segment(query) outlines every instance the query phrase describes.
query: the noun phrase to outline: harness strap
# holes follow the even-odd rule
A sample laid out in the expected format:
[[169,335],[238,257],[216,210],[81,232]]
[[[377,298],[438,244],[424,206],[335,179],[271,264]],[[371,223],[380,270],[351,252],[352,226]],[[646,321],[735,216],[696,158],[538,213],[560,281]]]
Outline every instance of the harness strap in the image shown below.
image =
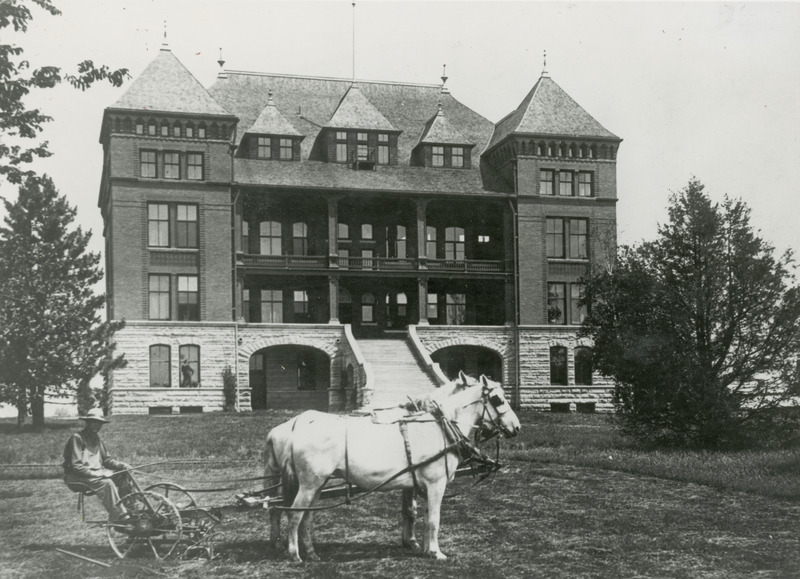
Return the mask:
[[[404,421],[400,421],[399,424],[400,431],[403,437],[405,450],[409,468],[413,466],[413,462],[408,434],[407,423]],[[420,496],[426,496],[419,484],[416,474],[416,468],[411,468],[410,471],[414,487],[415,493]]]

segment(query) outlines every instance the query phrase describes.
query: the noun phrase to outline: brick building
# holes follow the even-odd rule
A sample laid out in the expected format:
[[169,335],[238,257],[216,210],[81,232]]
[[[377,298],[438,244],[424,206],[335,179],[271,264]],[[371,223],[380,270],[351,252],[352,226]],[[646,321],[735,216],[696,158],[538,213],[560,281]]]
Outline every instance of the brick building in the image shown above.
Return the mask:
[[128,321],[115,340],[130,363],[112,376],[111,404],[114,413],[185,412],[220,409],[223,403],[222,372],[228,366],[238,379],[239,408],[343,408],[386,405],[438,384],[461,369],[500,379],[517,406],[545,409],[602,410],[610,407],[610,386],[592,373],[590,344],[576,336],[581,317],[579,277],[592,265],[601,265],[615,248],[616,154],[620,139],[602,127],[544,72],[517,108],[495,125],[456,100],[444,85],[423,85],[226,71],[206,90],[165,46],[119,101],[105,110],[101,132],[104,157],[99,203],[105,225],[108,317]]

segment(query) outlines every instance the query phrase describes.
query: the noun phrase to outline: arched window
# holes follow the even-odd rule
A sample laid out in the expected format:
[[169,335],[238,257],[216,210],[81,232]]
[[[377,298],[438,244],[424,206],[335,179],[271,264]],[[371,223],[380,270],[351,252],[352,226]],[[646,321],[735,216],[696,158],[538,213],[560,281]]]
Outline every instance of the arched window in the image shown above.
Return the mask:
[[148,124],[147,130],[148,136],[156,136],[157,132],[157,125],[155,120],[150,120]]
[[191,123],[187,123],[185,127],[185,136],[188,138],[193,138],[195,137],[194,130],[194,125]]
[[171,386],[170,355],[170,346],[161,344],[150,346],[149,351],[150,373],[150,386],[158,388],[167,388]]
[[168,122],[163,120],[160,129],[160,136],[164,137],[168,137],[170,133],[170,127]]
[[172,128],[173,132],[173,137],[181,137],[182,132],[181,129],[181,125],[179,122],[175,122]]
[[567,348],[563,346],[550,346],[550,383],[553,385],[568,385],[567,372]]
[[198,387],[200,384],[200,347],[195,345],[183,345],[179,347],[180,369],[180,387],[184,388],[191,387]]
[[463,261],[465,258],[465,239],[464,228],[458,227],[447,227],[445,233],[445,259],[452,260],[458,260]]
[[302,222],[297,222],[293,224],[293,255],[303,256],[308,255],[308,228],[306,223]]
[[198,138],[203,139],[207,138],[206,137],[206,128],[205,124],[200,124],[198,127]]
[[361,323],[374,323],[375,296],[369,292],[362,295],[361,302]]
[[398,318],[405,318],[407,314],[407,297],[405,293],[398,293],[396,297],[397,305],[397,314]]
[[593,357],[591,348],[585,347],[577,347],[574,352],[575,362],[575,385],[592,385],[592,375]]
[[265,255],[271,255],[276,256],[281,255],[281,242],[282,230],[280,222],[272,221],[263,221],[259,223],[260,246],[260,254]]

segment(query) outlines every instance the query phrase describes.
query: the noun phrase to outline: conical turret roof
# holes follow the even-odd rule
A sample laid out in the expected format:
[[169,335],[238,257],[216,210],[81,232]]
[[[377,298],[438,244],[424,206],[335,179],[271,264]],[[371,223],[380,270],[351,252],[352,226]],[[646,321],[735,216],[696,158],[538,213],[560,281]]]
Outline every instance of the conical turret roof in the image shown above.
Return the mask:
[[340,101],[336,110],[324,128],[359,129],[399,132],[386,118],[367,98],[361,91],[357,84],[353,83]]
[[556,83],[544,73],[516,110],[498,122],[488,148],[493,146],[506,138],[509,134],[529,134],[568,137],[584,137],[620,140],[617,136],[606,129],[576,102]]
[[440,102],[437,112],[427,122],[419,143],[449,144],[456,145],[474,145],[470,140],[463,136],[460,132],[447,118]]
[[172,53],[168,47],[162,47],[155,59],[151,62],[117,102],[109,109],[127,109],[141,111],[152,111],[206,115],[218,115],[233,116],[220,105]]

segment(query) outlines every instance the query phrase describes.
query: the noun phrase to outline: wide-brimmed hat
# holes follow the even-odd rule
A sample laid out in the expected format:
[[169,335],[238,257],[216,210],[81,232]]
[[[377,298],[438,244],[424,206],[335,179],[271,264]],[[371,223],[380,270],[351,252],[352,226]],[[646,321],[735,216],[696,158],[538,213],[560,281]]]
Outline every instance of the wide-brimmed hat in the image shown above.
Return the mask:
[[79,416],[80,419],[85,420],[91,420],[98,421],[103,423],[107,423],[111,422],[104,417],[102,409],[98,408],[92,408],[87,412],[85,416]]

